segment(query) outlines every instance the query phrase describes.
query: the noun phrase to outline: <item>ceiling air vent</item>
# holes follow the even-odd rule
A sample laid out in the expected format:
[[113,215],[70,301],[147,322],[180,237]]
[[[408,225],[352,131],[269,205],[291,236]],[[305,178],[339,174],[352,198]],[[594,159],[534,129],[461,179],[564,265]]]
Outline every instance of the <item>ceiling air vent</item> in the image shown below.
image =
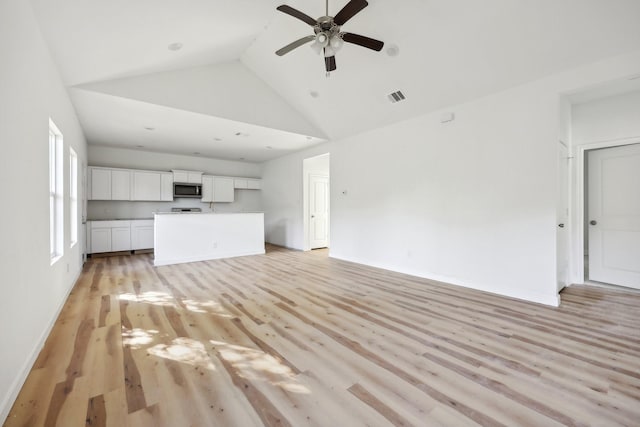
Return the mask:
[[404,94],[400,91],[396,91],[388,95],[388,97],[391,102],[392,103],[396,103],[402,101],[406,99]]

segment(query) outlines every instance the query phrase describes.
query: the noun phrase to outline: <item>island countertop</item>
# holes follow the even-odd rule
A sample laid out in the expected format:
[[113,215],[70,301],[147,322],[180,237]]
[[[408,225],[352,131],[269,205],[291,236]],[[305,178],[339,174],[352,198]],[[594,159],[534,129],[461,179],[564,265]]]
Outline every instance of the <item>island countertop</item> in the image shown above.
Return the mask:
[[264,235],[264,214],[260,212],[243,212],[235,213],[213,212],[167,212],[155,214],[154,231],[155,244],[154,248],[155,258],[154,262],[156,266],[249,255],[265,254]]

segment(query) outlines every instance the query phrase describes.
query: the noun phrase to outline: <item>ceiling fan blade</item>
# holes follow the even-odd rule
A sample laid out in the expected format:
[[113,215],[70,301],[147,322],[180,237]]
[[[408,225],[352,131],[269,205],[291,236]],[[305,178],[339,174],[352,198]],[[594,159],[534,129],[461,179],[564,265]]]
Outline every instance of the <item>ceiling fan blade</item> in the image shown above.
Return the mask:
[[325,57],[325,61],[326,71],[329,72],[336,70],[336,63],[335,56],[331,56],[329,57]]
[[365,0],[352,0],[346,5],[335,15],[334,20],[335,24],[341,26],[349,20],[363,9],[368,6],[368,2]]
[[317,21],[309,16],[287,5],[279,5],[276,9],[284,13],[294,17],[306,23],[311,26],[315,26],[317,23]]
[[344,41],[350,43],[354,44],[377,51],[381,51],[384,45],[383,41],[376,40],[371,38],[356,34],[350,33],[342,33],[342,37]]
[[311,35],[304,37],[297,40],[287,45],[275,52],[277,56],[282,56],[288,53],[294,49],[314,40],[315,39],[315,35]]

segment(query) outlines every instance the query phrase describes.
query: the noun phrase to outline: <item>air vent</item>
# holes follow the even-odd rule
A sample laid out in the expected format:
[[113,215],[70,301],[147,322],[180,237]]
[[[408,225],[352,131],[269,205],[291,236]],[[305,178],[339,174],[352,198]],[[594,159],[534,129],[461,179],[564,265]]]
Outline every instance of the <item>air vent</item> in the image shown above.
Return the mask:
[[402,101],[406,99],[404,94],[400,91],[396,91],[388,95],[388,97],[391,102],[392,103],[396,103]]

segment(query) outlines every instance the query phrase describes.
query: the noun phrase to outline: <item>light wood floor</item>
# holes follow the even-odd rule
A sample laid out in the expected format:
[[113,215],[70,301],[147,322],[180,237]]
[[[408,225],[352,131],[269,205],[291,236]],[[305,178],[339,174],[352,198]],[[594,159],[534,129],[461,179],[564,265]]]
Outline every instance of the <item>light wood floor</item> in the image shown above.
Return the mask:
[[640,297],[639,293],[575,286],[563,291],[561,308],[555,309],[330,259],[325,251],[295,252],[271,247],[266,255],[153,268],[151,254],[93,259],[88,263],[8,417],[5,426],[249,426],[473,426],[640,426]]

